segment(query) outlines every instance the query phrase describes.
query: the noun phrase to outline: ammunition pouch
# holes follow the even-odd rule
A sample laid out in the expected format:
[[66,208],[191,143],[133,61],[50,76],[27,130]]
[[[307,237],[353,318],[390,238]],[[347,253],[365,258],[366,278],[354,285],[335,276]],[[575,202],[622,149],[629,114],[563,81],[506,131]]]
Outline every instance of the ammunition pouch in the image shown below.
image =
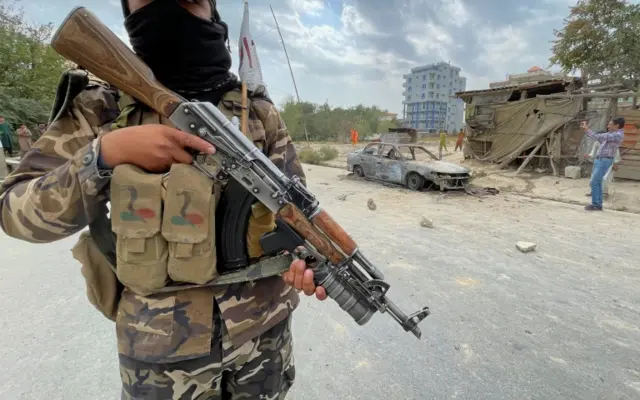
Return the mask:
[[111,209],[112,229],[116,236],[116,262],[118,279],[133,291],[141,295],[147,295],[167,285],[169,277],[167,269],[168,255],[168,243],[161,233],[162,217],[162,174],[150,174],[132,165],[120,165],[115,168],[111,180]]
[[213,279],[219,275],[216,268],[215,213],[217,198],[214,188],[213,181],[198,170],[187,164],[174,164],[171,168],[167,184],[162,221],[162,234],[169,244],[168,275],[173,281],[203,284]]

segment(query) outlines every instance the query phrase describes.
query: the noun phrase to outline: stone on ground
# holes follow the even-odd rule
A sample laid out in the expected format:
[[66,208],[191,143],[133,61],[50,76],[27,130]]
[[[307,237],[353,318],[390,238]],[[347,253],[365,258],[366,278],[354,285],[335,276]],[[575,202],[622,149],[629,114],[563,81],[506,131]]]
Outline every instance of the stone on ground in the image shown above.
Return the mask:
[[421,226],[427,228],[434,228],[434,224],[433,221],[423,216],[420,223]]
[[516,246],[518,250],[524,253],[526,253],[531,252],[535,250],[537,246],[535,243],[521,241],[516,243]]
[[572,179],[577,179],[581,178],[581,167],[577,166],[569,166],[565,167],[565,177]]
[[367,207],[371,210],[373,211],[377,209],[377,207],[373,199],[371,198],[369,198],[367,203]]

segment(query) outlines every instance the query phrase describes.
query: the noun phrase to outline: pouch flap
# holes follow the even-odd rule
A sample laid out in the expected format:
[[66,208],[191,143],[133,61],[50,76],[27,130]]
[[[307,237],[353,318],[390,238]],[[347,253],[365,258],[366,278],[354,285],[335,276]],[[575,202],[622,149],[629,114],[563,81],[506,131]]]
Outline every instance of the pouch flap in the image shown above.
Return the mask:
[[162,175],[147,173],[134,165],[118,165],[114,170],[111,180],[111,201],[112,231],[123,238],[140,239],[152,237],[160,231],[162,210]]
[[181,243],[200,243],[207,238],[212,217],[211,206],[213,200],[213,180],[192,166],[185,164],[173,164],[166,185],[166,193],[162,226],[162,233],[167,241]]

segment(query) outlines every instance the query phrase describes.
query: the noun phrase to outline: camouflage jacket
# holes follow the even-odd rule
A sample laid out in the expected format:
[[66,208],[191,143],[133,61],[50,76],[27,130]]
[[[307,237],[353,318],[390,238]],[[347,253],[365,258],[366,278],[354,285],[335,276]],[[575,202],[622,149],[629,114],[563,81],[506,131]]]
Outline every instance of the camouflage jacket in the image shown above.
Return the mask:
[[[74,100],[65,112],[53,122],[25,156],[18,167],[0,186],[0,225],[6,234],[12,237],[34,243],[47,243],[68,237],[81,231],[106,210],[110,179],[99,171],[97,164],[101,135],[108,133],[119,114],[117,90],[102,82],[92,81]],[[199,288],[143,297],[124,288],[117,306],[116,325],[119,352],[135,359],[151,362],[172,362],[200,357],[210,353],[211,333],[215,302],[231,339],[236,347],[269,329],[287,317],[299,303],[298,293],[277,276],[256,281],[223,286]],[[255,144],[287,175],[297,174],[304,181],[304,174],[292,141],[276,108],[266,100],[253,98],[249,115],[249,130]],[[240,110],[241,104],[223,99],[217,107],[227,114]]]

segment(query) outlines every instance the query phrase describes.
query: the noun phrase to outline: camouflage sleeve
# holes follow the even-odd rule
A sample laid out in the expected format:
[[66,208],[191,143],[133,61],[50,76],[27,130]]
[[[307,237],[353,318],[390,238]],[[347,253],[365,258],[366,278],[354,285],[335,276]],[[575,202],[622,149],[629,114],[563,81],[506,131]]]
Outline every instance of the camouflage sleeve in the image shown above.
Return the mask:
[[300,160],[297,154],[295,146],[281,117],[278,111],[274,105],[264,100],[256,100],[256,106],[262,118],[265,130],[265,150],[266,154],[275,165],[288,177],[297,176],[306,187],[306,177]]
[[87,226],[106,203],[105,190],[110,178],[99,172],[97,165],[97,156],[99,152],[99,135],[107,122],[118,111],[114,93],[102,86],[93,86],[80,93],[64,116],[53,122],[40,139],[25,156],[16,170],[7,177],[0,187],[0,225],[6,234],[12,237],[34,243],[52,242],[70,236]]

